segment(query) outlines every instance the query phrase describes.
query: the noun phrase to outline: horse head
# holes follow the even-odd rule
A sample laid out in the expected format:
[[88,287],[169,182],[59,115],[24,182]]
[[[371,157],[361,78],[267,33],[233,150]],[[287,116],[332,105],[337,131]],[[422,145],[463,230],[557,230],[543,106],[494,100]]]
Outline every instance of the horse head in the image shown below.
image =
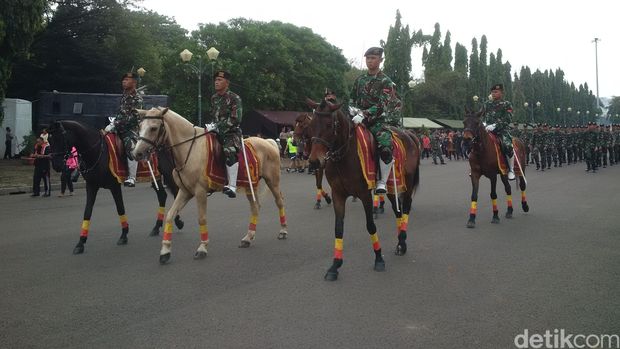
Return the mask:
[[62,122],[63,121],[55,121],[48,129],[49,137],[48,135],[48,140],[52,157],[52,161],[51,161],[53,169],[57,172],[62,172],[64,168],[66,158],[70,155],[71,147],[75,145],[71,133],[66,130]]
[[296,118],[293,133],[293,138],[297,144],[304,144],[304,152],[309,155],[310,152],[311,141],[311,137],[309,134],[309,126],[312,119],[311,115],[307,113],[303,113]]
[[484,113],[483,109],[481,109],[477,112],[470,110],[466,106],[465,111],[466,111],[464,120],[463,121],[464,124],[463,139],[467,141],[470,141],[479,136],[479,130],[482,126],[482,120],[481,118]]
[[139,110],[139,136],[131,155],[137,160],[147,159],[151,152],[164,141],[165,130],[164,119],[165,114],[168,112],[168,108],[152,108],[149,110]]
[[[317,163],[323,168],[328,152],[335,152],[339,147],[343,145],[343,138],[348,137],[351,127],[349,118],[344,115],[340,109],[341,104],[334,104],[324,99],[320,104],[308,98],[305,103],[314,110],[312,119],[310,122],[308,128],[309,137],[311,137],[311,146],[309,159],[316,167]],[[347,126],[347,131],[343,130],[343,126]]]

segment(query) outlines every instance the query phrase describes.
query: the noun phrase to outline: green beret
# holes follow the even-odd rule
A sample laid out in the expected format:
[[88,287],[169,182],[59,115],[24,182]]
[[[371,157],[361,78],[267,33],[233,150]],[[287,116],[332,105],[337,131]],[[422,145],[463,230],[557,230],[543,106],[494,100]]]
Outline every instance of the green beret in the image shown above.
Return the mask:
[[220,70],[214,73],[216,74],[213,75],[213,79],[218,78],[218,77],[223,78],[227,80],[231,80],[231,75],[228,71],[222,70]]
[[495,90],[499,90],[503,91],[504,90],[503,85],[504,84],[496,84],[492,86],[491,91]]
[[366,51],[364,55],[365,57],[371,55],[379,56],[380,57],[383,55],[384,49],[380,47],[371,47]]
[[121,80],[124,80],[126,78],[131,78],[137,80],[138,78],[138,73],[128,72],[123,75]]

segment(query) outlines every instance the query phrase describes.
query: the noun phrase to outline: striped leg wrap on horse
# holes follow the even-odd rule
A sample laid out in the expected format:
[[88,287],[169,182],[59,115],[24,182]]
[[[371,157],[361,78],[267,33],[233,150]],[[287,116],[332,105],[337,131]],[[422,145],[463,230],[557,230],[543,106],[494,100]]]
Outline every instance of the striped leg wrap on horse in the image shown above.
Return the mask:
[[343,239],[339,238],[336,238],[335,240],[334,255],[334,259],[342,260],[343,258]]
[[127,216],[125,215],[120,215],[119,218],[120,223],[123,230],[128,229],[128,223]]
[[527,201],[526,194],[525,190],[524,192],[523,190],[521,193],[521,201],[522,203]]
[[494,215],[498,213],[497,200],[498,199],[492,199],[492,208]]
[[375,194],[373,197],[373,206],[374,208],[378,208],[379,204],[379,195]]
[[200,238],[202,243],[208,243],[209,238],[208,231],[206,224],[202,224],[200,225],[199,226],[200,234]]
[[165,210],[165,207],[159,207],[158,209],[157,220],[159,223],[163,222]]
[[512,208],[513,206],[513,204],[512,195],[507,195],[507,207]]
[[90,220],[83,220],[81,227],[80,237],[87,237],[88,235],[90,224]]
[[374,251],[379,251],[381,248],[378,236],[378,235],[376,232],[372,234],[371,233],[370,237]]
[[321,200],[322,195],[324,195],[324,193],[321,189],[317,189],[316,200],[318,202],[322,201]]
[[164,229],[163,239],[163,243],[168,243],[168,245],[171,241],[172,233],[172,223],[166,223]]
[[279,217],[281,226],[286,226],[286,216],[284,207],[283,207],[279,209]]
[[397,228],[399,232],[403,231],[406,232],[408,227],[409,214],[403,214],[399,220],[397,220]]
[[470,219],[475,219],[477,212],[477,201],[472,201],[471,204],[469,214],[470,212]]
[[252,231],[256,231],[256,229],[258,218],[256,215],[251,215],[250,217],[250,221],[249,225],[248,230]]

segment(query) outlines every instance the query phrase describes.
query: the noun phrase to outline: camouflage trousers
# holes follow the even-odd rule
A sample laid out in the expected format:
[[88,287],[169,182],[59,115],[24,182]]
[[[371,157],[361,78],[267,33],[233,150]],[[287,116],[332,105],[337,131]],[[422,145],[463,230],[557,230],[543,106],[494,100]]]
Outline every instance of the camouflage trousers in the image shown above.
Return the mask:
[[133,132],[129,131],[118,131],[117,129],[117,135],[121,138],[125,152],[126,156],[130,159],[133,160],[131,153],[134,148],[137,141],[137,136],[138,135]]
[[508,131],[506,130],[496,130],[492,132],[497,136],[500,141],[500,146],[503,154],[508,157],[512,157],[514,154],[512,141],[512,137]]
[[444,159],[443,158],[442,153],[439,147],[433,147],[432,150],[432,158],[434,163],[437,164],[437,158],[439,158],[441,163],[444,163]]
[[588,170],[593,169],[591,170],[595,170],[598,166],[598,153],[601,153],[597,151],[596,151],[594,147],[590,147],[592,148],[586,148],[585,151],[585,158]]
[[226,165],[231,166],[238,162],[238,153],[241,149],[241,138],[242,136],[240,131],[237,132],[233,131],[234,132],[229,132],[219,135],[218,133],[218,140],[222,146]]
[[368,127],[374,138],[377,145],[378,152],[380,157],[383,162],[388,163],[392,160],[392,155],[393,149],[391,136],[391,132],[388,127],[382,124],[374,124]]

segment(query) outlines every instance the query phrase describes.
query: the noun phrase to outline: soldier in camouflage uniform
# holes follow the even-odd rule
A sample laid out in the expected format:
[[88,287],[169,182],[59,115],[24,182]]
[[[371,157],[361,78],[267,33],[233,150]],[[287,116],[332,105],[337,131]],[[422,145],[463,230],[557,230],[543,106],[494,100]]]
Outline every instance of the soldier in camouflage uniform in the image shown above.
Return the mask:
[[596,123],[589,122],[587,131],[583,135],[584,142],[585,156],[587,167],[586,172],[592,171],[596,173],[597,163],[597,154],[599,146],[599,135],[596,129]]
[[601,146],[601,152],[603,169],[607,167],[608,157],[609,152],[609,160],[610,166],[612,163],[612,152],[613,154],[612,146],[613,140],[611,131],[608,131],[604,125],[601,131],[601,140],[602,138]]
[[135,145],[137,138],[137,128],[139,121],[138,109],[142,107],[142,99],[136,90],[138,74],[130,72],[123,75],[122,82],[123,94],[121,98],[119,112],[113,123],[113,129],[122,140],[127,158],[129,174],[127,179],[124,183],[125,186],[134,187],[137,168],[137,161],[133,160],[131,153]]
[[439,157],[441,165],[446,165],[443,158],[442,153],[440,146],[442,140],[441,137],[440,131],[437,130],[433,132],[431,139],[431,147],[433,162],[436,166],[438,164],[437,161],[437,157]]
[[230,198],[236,198],[236,187],[238,168],[238,153],[242,148],[242,133],[240,128],[240,124],[242,119],[242,102],[240,97],[228,89],[230,84],[231,74],[223,69],[214,73],[214,83],[216,92],[211,98],[212,113],[213,123],[207,126],[207,130],[217,133],[217,138],[223,148],[228,179],[228,184],[224,187],[223,192]]
[[552,160],[551,151],[550,136],[550,132],[548,128],[548,124],[544,123],[542,133],[542,139],[541,160],[542,164],[541,169],[544,171],[545,168],[550,169]]
[[400,104],[395,89],[395,83],[380,70],[380,65],[383,60],[383,49],[378,47],[370,47],[365,54],[368,71],[355,80],[350,97],[350,106],[360,109],[361,113],[353,117],[353,122],[358,124],[363,122],[374,136],[380,159],[379,163],[381,177],[377,181],[376,194],[386,193],[386,181],[393,162],[391,132],[387,126],[394,123],[394,118],[398,111],[390,108],[397,108]]
[[[530,139],[530,143],[529,143],[531,150],[531,155],[536,165],[536,170],[540,170],[541,168],[539,160],[540,160],[541,150],[544,145],[544,140],[543,133],[541,125],[537,125],[535,130]],[[543,163],[542,171],[544,171],[544,165]]]
[[500,139],[502,152],[506,159],[509,167],[508,176],[508,180],[514,180],[516,177],[514,173],[514,154],[512,142],[512,138],[510,132],[510,124],[512,121],[512,114],[513,110],[510,102],[503,99],[503,84],[496,84],[491,89],[492,100],[486,102],[484,106],[484,112],[487,131],[492,132]]
[[567,128],[565,135],[566,147],[566,155],[567,165],[571,165],[574,161],[574,125],[571,125],[571,126]]
[[553,157],[554,167],[562,167],[562,154],[564,150],[564,137],[562,131],[561,126],[556,124],[552,134],[553,144]]

